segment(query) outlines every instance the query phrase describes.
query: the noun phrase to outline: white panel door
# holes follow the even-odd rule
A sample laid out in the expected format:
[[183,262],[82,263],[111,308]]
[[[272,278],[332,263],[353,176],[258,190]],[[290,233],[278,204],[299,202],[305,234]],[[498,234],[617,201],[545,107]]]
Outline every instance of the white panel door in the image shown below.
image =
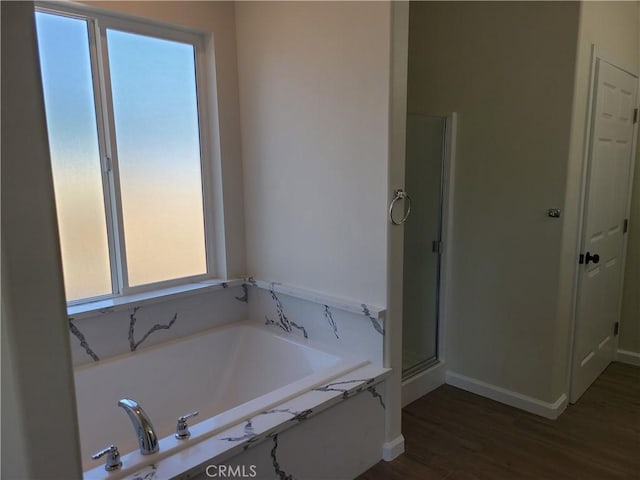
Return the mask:
[[571,389],[571,402],[576,402],[579,398],[614,358],[615,339],[614,330],[615,324],[619,319],[624,264],[623,260],[625,241],[624,224],[628,207],[634,125],[634,111],[636,104],[637,78],[601,59],[596,60],[594,101],[591,129],[590,149],[582,236],[581,261],[579,268],[579,280],[576,325],[574,341]]

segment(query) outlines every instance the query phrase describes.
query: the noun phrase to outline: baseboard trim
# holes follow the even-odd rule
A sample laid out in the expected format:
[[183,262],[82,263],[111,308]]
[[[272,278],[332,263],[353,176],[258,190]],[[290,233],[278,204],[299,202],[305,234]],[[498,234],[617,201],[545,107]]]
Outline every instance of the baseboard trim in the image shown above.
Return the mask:
[[640,366],[640,353],[629,351],[618,349],[616,355],[616,361],[637,366]]
[[405,448],[405,441],[403,436],[399,434],[399,436],[389,442],[385,442],[382,447],[382,456],[383,460],[388,461],[392,461],[404,452]]
[[563,393],[555,402],[551,403],[542,401],[538,399],[499,387],[485,382],[452,372],[447,372],[446,377],[446,383],[462,389],[497,401],[540,416],[551,419],[557,419],[566,408],[568,401],[567,395]]
[[402,406],[403,408],[414,401],[432,391],[445,383],[446,371],[444,362],[440,362],[426,370],[417,374],[402,382]]

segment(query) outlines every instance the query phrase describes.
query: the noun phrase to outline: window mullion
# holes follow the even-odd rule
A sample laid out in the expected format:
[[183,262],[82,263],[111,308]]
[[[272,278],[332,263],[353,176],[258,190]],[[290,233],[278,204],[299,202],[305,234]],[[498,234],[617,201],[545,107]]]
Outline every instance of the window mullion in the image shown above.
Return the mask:
[[96,93],[96,102],[103,141],[102,169],[105,188],[105,209],[109,234],[113,292],[120,295],[125,294],[128,288],[128,280],[126,262],[126,251],[124,239],[118,163],[110,80],[109,71],[108,50],[106,40],[106,30],[97,19],[92,22],[94,44],[92,50],[94,60],[93,65],[94,77],[97,84]]

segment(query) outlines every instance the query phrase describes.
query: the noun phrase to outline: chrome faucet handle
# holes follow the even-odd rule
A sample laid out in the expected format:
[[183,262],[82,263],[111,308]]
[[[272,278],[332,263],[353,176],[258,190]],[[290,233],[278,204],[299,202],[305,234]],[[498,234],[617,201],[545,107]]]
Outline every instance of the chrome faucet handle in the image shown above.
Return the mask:
[[91,456],[92,460],[96,460],[106,455],[107,456],[105,466],[105,471],[113,471],[121,468],[122,464],[117,446],[112,444],[108,447],[98,452]]
[[177,421],[177,425],[176,429],[175,438],[182,440],[189,438],[191,434],[188,427],[187,420],[198,415],[199,411],[196,411],[191,413],[178,417]]

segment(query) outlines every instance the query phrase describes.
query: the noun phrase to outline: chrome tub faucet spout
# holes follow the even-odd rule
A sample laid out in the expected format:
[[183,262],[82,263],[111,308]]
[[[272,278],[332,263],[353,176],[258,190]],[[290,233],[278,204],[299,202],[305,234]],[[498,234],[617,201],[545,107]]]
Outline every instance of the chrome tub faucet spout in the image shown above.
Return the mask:
[[141,454],[146,455],[154,453],[159,450],[157,435],[149,418],[140,405],[136,401],[125,398],[118,401],[118,405],[124,409],[128,415],[135,429],[140,449]]

